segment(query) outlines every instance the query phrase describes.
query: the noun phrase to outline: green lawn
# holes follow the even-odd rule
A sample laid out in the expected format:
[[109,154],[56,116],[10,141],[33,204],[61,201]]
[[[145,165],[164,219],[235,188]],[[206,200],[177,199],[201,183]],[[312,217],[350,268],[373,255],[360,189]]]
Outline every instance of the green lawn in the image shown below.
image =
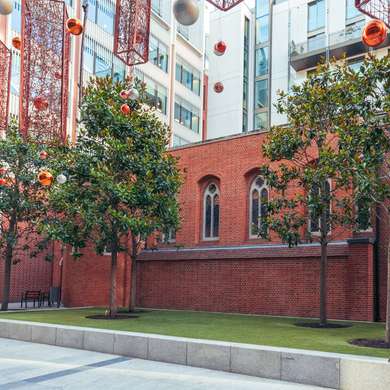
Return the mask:
[[318,329],[304,328],[293,326],[297,319],[256,316],[236,315],[178,311],[150,311],[141,313],[137,319],[121,320],[95,320],[84,318],[89,315],[103,313],[104,309],[83,309],[79,310],[71,310],[7,313],[0,314],[0,318],[89,327],[160,334],[165,335],[246,343],[343,353],[390,358],[390,351],[377,349],[351,346],[347,341],[356,338],[383,338],[385,325],[376,323],[353,323],[353,327],[340,329]]

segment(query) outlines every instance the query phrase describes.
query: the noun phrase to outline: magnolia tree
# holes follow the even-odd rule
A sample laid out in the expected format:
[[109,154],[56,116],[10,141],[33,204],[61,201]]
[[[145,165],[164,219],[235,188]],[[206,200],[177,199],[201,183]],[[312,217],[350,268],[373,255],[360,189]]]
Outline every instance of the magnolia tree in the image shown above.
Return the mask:
[[[10,286],[12,266],[28,256],[35,257],[39,251],[45,248],[47,243],[39,238],[37,230],[39,223],[46,217],[47,209],[47,188],[40,183],[38,179],[39,174],[46,164],[47,153],[43,146],[26,137],[21,136],[15,124],[11,124],[7,131],[4,139],[0,139],[0,258],[4,265],[4,274],[1,311],[7,310],[10,296]],[[46,179],[45,184],[51,184],[51,175],[43,175],[42,179]]]
[[129,254],[131,259],[131,286],[130,311],[134,310],[136,299],[137,257],[147,237],[154,232],[178,227],[178,205],[176,197],[181,182],[175,159],[166,152],[169,139],[169,130],[160,120],[153,109],[146,105],[144,100],[145,94],[143,86],[130,80],[115,83],[109,78],[99,78],[91,81],[84,94],[81,112],[81,128],[77,143],[55,162],[52,169],[68,178],[65,184],[53,186],[50,196],[51,204],[55,213],[48,220],[46,230],[51,238],[55,238],[74,247],[74,256],[80,256],[79,249],[92,245],[98,255],[104,252],[111,252],[111,265],[109,307],[110,316],[117,316],[116,286],[118,254],[122,252]]
[[273,193],[259,233],[267,238],[272,230],[291,246],[298,245],[303,236],[310,240],[318,240],[321,246],[320,273],[320,327],[327,327],[327,279],[328,259],[327,250],[332,230],[345,226],[358,230],[365,230],[370,224],[370,210],[377,199],[386,199],[389,185],[383,180],[375,180],[390,149],[390,144],[384,128],[389,125],[389,115],[382,115],[388,100],[388,91],[390,60],[386,57],[382,59],[368,58],[358,71],[351,70],[346,63],[322,65],[301,84],[293,87],[290,93],[280,93],[276,106],[279,113],[287,116],[289,125],[271,129],[262,152],[272,163],[261,167],[262,173]]

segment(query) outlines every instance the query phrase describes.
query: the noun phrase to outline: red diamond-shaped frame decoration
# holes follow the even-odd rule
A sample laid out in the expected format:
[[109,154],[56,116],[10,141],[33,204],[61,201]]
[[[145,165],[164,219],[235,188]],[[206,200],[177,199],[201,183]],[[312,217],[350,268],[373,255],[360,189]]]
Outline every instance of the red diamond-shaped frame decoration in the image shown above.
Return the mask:
[[11,66],[11,52],[4,43],[0,40],[0,134],[6,130],[8,122],[8,117],[10,93]]
[[358,10],[367,15],[375,19],[382,20],[390,29],[390,0],[355,0],[355,5]]
[[116,7],[114,42],[114,54],[128,66],[132,66],[148,62],[149,56],[149,42],[150,26],[151,4],[151,0],[117,0]]
[[229,10],[243,1],[244,0],[207,0],[208,2],[212,4],[219,9],[223,11],[227,11]]

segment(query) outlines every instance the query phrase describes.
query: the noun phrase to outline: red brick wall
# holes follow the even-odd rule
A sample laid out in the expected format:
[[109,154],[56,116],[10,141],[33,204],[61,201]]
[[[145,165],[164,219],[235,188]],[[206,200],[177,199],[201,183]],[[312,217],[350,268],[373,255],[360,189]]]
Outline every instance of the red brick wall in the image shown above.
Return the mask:
[[[213,311],[310,317],[319,317],[319,248],[300,247],[292,249],[274,249],[270,251],[265,248],[258,248],[258,254],[265,252],[264,257],[242,258],[222,258],[222,251],[211,251],[200,258],[195,254],[193,260],[184,259],[175,253],[145,253],[140,264],[138,287],[138,304],[143,307]],[[372,280],[366,276],[372,274],[372,262],[367,262],[367,257],[372,257],[372,244],[363,244],[348,246],[344,244],[336,251],[330,251],[328,282],[328,313],[330,318],[361,320],[373,320],[373,295]],[[238,251],[237,256],[244,255],[250,257],[246,251]]]
[[[16,264],[12,266],[11,275],[11,281],[10,302],[19,302],[23,292],[27,290],[39,290],[48,292],[51,285],[52,271],[52,263],[45,260],[44,257],[44,253],[35,258],[23,258]],[[0,260],[0,303],[2,298],[4,262]]]
[[[63,301],[65,306],[77,307],[84,306],[107,306],[109,301],[109,297],[111,258],[110,256],[98,256],[91,251],[85,249],[83,257],[77,259],[73,258],[69,253],[66,253],[63,266]],[[122,253],[118,258],[117,293],[117,304],[123,306],[127,303],[127,291],[126,287],[127,279],[127,271],[125,258]]]
[[[182,225],[177,234],[176,245],[182,249],[172,251],[164,250],[143,253],[140,262],[138,291],[139,305],[148,307],[303,316],[318,316],[319,296],[319,249],[309,245],[293,249],[266,247],[267,241],[249,238],[248,203],[250,184],[264,160],[261,154],[261,146],[266,134],[250,134],[181,148],[171,152],[180,159],[179,164],[186,178],[180,194]],[[354,234],[346,229],[333,229],[331,239],[344,242],[339,245],[330,246],[329,275],[329,317],[360,320],[372,320],[374,313],[374,257],[372,244],[365,242],[345,243]],[[94,305],[107,305],[108,298],[110,259],[87,253],[79,262],[67,257],[64,269],[64,303],[71,306]],[[220,184],[220,237],[218,241],[206,242],[202,240],[202,189],[211,176]],[[126,304],[129,288],[128,263],[122,258],[119,263],[118,288],[118,304]],[[382,252],[380,276],[380,285],[382,316],[385,302],[385,266]],[[247,247],[263,245],[252,251]],[[277,237],[273,237],[273,244],[280,242]],[[235,246],[240,249],[226,249]],[[388,234],[388,229],[381,233]],[[297,191],[291,187],[290,192]]]

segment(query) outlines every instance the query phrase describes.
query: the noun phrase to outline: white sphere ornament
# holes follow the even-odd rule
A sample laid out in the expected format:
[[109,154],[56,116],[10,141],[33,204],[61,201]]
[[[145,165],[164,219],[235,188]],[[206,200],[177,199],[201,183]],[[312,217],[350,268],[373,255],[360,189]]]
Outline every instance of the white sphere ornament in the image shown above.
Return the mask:
[[13,9],[13,1],[11,0],[0,0],[0,14],[3,15],[8,15],[12,13]]
[[56,181],[57,179],[57,183],[61,184],[65,184],[67,180],[67,178],[64,174],[60,174],[59,176],[58,174]]
[[128,94],[130,100],[137,100],[139,97],[139,93],[137,89],[135,88],[131,88]]
[[173,6],[173,12],[177,22],[183,25],[187,26],[192,25],[198,20],[199,16],[199,8],[197,0],[176,0]]

